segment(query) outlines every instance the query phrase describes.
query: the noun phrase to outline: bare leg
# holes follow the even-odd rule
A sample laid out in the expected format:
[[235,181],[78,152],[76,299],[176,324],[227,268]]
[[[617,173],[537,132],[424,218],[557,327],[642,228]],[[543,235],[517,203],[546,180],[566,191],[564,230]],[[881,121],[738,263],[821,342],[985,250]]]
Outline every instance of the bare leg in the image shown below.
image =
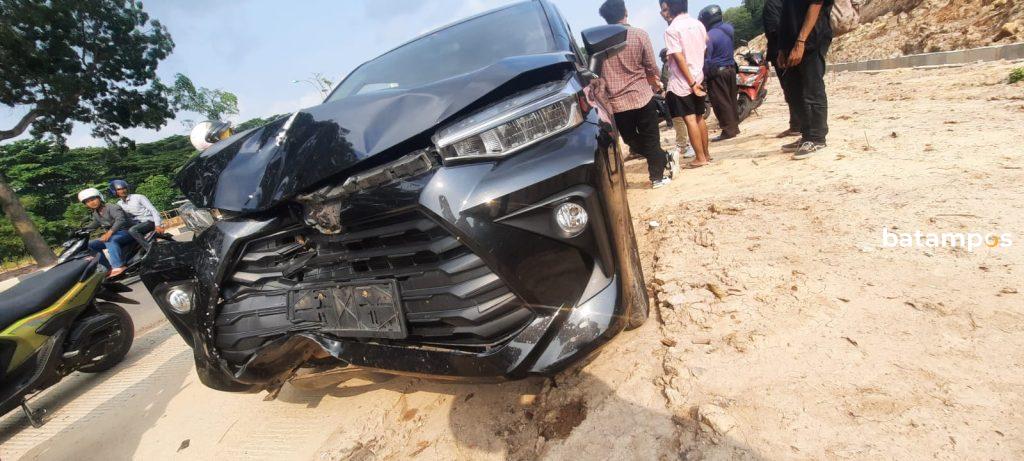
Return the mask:
[[[696,158],[690,165],[694,167],[705,165],[709,163],[708,156],[708,143],[706,122],[703,121],[703,118],[696,115],[686,115],[684,118],[691,143],[695,150]],[[703,124],[703,132],[701,127]]]
[[701,131],[702,141],[704,148],[705,158],[709,163],[711,160],[709,144],[709,133],[706,121],[703,117],[696,117]]

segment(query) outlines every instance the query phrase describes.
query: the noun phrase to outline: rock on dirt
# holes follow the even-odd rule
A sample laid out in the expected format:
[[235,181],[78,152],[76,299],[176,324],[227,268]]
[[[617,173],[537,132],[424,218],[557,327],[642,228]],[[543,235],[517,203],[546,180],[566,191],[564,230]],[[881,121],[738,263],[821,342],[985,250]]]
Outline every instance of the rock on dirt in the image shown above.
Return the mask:
[[726,435],[738,426],[738,422],[723,408],[712,404],[702,404],[697,409],[697,414],[701,429],[711,435],[722,436]]

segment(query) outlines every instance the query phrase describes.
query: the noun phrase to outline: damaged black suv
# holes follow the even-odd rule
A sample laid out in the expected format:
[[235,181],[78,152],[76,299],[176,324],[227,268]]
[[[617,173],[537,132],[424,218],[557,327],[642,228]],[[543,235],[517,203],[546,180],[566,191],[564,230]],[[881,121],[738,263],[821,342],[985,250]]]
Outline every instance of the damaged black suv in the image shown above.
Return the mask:
[[205,222],[190,242],[160,243],[148,254],[142,279],[172,324],[193,349],[198,375],[206,386],[229,391],[274,390],[300,370],[349,368],[487,381],[553,374],[587,357],[624,328],[640,326],[648,316],[648,300],[627,201],[625,171],[614,127],[588,85],[597,78],[602,60],[626,43],[623,26],[602,26],[584,31],[582,50],[558,10],[546,0],[535,0],[502,7],[429,33],[359,66],[321,104],[260,127],[221,139],[223,130],[212,129],[205,138],[214,144],[184,166],[176,181]]

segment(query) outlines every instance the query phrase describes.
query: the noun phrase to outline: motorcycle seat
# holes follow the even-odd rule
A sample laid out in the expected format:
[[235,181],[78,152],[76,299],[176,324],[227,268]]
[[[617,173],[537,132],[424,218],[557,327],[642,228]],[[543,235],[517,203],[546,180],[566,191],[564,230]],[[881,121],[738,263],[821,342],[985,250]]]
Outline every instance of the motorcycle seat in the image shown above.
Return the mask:
[[5,329],[19,320],[46,308],[50,306],[64,295],[79,281],[90,261],[83,259],[76,259],[56,266],[46,271],[37,273],[29,277],[10,288],[0,293],[0,330]]

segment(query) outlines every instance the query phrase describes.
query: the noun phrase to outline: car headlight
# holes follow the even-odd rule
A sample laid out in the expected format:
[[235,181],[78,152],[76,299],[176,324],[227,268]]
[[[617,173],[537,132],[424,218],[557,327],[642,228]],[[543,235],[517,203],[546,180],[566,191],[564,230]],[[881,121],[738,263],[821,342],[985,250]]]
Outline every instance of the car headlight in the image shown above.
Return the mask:
[[581,124],[584,118],[579,102],[580,87],[573,80],[548,83],[517,94],[472,114],[438,131],[433,140],[439,152],[446,161],[504,157],[535,143]]

